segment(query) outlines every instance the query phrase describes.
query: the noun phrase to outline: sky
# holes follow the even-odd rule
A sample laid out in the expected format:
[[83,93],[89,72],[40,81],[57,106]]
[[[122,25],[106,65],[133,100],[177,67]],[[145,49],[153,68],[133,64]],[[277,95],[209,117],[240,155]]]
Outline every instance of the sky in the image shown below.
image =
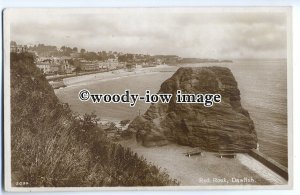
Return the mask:
[[4,13],[4,20],[10,24],[10,40],[14,40],[19,44],[36,44],[40,43],[51,45],[84,48],[89,51],[115,51],[127,53],[138,53],[154,55],[159,54],[169,55],[170,54],[182,57],[209,58],[227,59],[238,58],[287,58],[287,14],[286,9],[258,8],[214,8],[133,8],[105,9],[10,9]]

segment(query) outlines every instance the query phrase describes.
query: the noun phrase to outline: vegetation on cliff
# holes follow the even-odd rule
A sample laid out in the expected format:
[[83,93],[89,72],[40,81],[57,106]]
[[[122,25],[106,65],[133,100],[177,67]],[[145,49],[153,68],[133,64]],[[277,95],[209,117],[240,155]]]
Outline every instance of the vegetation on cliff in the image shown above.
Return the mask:
[[103,132],[97,125],[97,120],[96,116],[92,114],[79,117],[73,114],[67,105],[61,104],[55,95],[53,90],[45,78],[35,65],[33,56],[28,53],[20,53],[22,54],[11,53],[11,162],[12,184],[14,187],[20,182],[26,182],[24,187],[29,186],[35,187],[42,186],[50,187],[97,186],[151,186],[174,185],[179,183],[175,180],[171,180],[167,174],[155,166],[147,163],[145,159],[138,156],[129,149],[110,142],[105,136]]

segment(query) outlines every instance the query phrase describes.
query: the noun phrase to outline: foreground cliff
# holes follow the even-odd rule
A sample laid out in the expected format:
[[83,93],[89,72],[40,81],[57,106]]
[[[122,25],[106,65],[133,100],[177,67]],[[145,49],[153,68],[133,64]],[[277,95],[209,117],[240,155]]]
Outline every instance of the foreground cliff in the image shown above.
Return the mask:
[[[128,129],[124,135],[136,135],[136,139],[145,146],[165,145],[171,141],[179,144],[193,146],[208,150],[214,150],[227,149],[241,151],[256,148],[257,138],[253,122],[250,117],[248,111],[243,108],[240,101],[240,92],[236,81],[230,69],[221,67],[200,67],[198,68],[181,68],[170,78],[163,83],[158,93],[172,93],[173,95],[169,104],[160,103],[151,105],[144,115],[140,116],[133,120]],[[221,103],[215,104],[211,107],[205,107],[201,104],[193,103],[185,104],[176,103],[175,95],[178,89],[184,93],[195,94],[206,93],[223,95]]]
[[28,53],[19,54],[13,53],[11,55],[11,166],[12,186],[23,187],[81,187],[104,186],[147,186],[178,185],[176,181],[171,180],[167,174],[161,171],[156,167],[147,163],[146,160],[138,156],[127,148],[111,143],[105,136],[102,130],[96,125],[97,120],[95,115],[86,115],[82,118],[75,115],[71,111],[68,106],[60,103],[54,93],[52,88],[36,66],[32,55]]

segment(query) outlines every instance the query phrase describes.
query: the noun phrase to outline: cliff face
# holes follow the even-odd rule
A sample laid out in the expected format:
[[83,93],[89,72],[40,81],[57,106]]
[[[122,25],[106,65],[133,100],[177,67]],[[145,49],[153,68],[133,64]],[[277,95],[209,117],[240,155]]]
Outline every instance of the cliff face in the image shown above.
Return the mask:
[[76,116],[66,105],[60,103],[53,90],[44,76],[35,65],[33,56],[28,53],[20,53],[22,54],[11,53],[11,131],[11,175],[12,187],[21,182],[27,182],[26,186],[17,186],[21,187],[82,187],[105,186],[147,186],[178,185],[177,181],[171,180],[167,174],[161,171],[153,165],[149,165],[145,159],[139,157],[134,153],[128,149],[109,141],[103,132],[96,124],[97,120],[95,115],[85,115],[81,118]]
[[[250,117],[248,111],[243,108],[240,101],[240,92],[236,81],[230,69],[221,67],[203,67],[199,68],[181,68],[170,78],[163,83],[158,93],[172,93],[173,95],[169,104],[152,104],[145,114],[136,118],[129,126],[127,133],[135,134],[137,140],[141,142],[144,146],[151,146],[168,144],[169,141],[184,145],[197,146],[207,150],[217,150],[221,149],[240,150],[246,150],[256,147],[257,138],[253,122]],[[215,104],[211,107],[204,107],[203,104],[194,103],[184,104],[176,103],[175,96],[178,89],[184,93],[195,94],[216,93],[221,94],[222,98],[221,103]]]

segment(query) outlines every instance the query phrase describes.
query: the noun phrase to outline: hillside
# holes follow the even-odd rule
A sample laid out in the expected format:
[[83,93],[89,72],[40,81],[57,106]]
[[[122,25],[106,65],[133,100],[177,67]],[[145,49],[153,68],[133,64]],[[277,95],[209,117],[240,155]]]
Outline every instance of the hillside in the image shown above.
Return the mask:
[[34,59],[32,55],[28,53],[17,54],[11,52],[11,156],[12,186],[16,186],[16,182],[26,182],[25,187],[34,187],[43,186],[47,187],[118,186],[149,186],[178,185],[177,181],[171,180],[167,174],[153,165],[147,163],[145,159],[138,156],[129,149],[108,141],[103,132],[97,125],[97,119],[95,115],[91,114],[87,114],[83,117],[78,117],[71,111],[67,105],[61,104],[55,95],[53,90],[45,78],[34,64]]

